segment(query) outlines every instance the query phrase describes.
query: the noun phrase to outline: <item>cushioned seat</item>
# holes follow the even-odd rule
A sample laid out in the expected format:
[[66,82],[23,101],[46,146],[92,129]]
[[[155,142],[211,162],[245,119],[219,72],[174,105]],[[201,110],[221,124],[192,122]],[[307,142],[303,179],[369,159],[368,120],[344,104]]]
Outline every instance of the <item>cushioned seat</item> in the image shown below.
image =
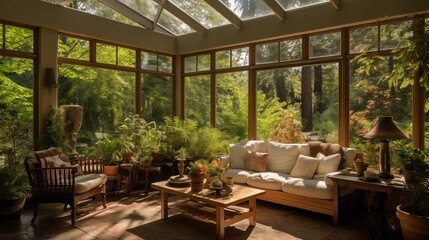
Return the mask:
[[233,178],[235,183],[244,184],[248,183],[247,182],[247,177],[255,172],[247,170],[237,169],[229,169],[225,172],[224,176],[227,177],[231,177]]
[[75,177],[75,193],[83,193],[88,191],[96,187],[102,186],[102,185],[106,183],[108,177],[104,174],[86,174],[79,176]]
[[290,178],[283,182],[281,189],[283,192],[290,193],[296,195],[312,198],[323,199],[333,199],[332,191],[332,187],[326,185],[325,181],[321,180],[313,179]]
[[37,211],[39,203],[65,203],[64,210],[69,204],[71,209],[71,221],[74,226],[76,214],[75,208],[79,201],[100,195],[103,207],[106,208],[105,189],[105,184],[107,180],[107,176],[103,172],[103,161],[100,159],[81,159],[69,160],[67,156],[62,153],[60,149],[54,148],[30,153],[25,160],[25,165],[29,179],[30,184],[32,188],[32,196],[34,208],[34,216],[30,223],[34,223],[37,217]]
[[287,180],[284,176],[280,176],[278,173],[268,172],[264,172],[262,173],[255,173],[248,176],[247,181],[247,185],[251,186],[264,189],[277,190],[281,190],[283,182]]

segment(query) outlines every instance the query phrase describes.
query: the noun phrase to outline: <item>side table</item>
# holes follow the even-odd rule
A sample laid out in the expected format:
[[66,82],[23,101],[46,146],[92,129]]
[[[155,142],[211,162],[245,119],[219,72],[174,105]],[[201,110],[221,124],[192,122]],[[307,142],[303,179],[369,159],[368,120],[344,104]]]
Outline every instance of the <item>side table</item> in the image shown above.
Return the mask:
[[135,173],[135,177],[138,181],[140,178],[140,174],[143,173],[144,173],[145,181],[145,195],[147,195],[149,191],[150,184],[149,183],[149,176],[151,173],[155,173],[157,177],[157,182],[159,179],[159,177],[161,173],[161,167],[154,167],[150,166],[148,167],[137,167]]
[[133,164],[129,163],[125,163],[120,165],[119,170],[121,177],[120,184],[122,184],[124,180],[125,180],[127,194],[129,194],[132,189],[133,185],[134,178],[134,174],[135,168]]
[[406,191],[402,177],[396,175],[394,179],[380,179],[380,181],[367,181],[363,178],[358,177],[356,173],[351,173],[347,174],[342,174],[329,176],[333,183],[333,201],[338,203],[333,205],[338,209],[333,210],[335,213],[333,217],[334,225],[338,226],[339,220],[339,214],[340,204],[339,200],[340,196],[340,186],[344,186],[357,189],[368,191],[370,192],[370,201],[369,207],[377,214],[376,218],[377,222],[375,232],[376,230],[377,239],[384,239],[387,235],[383,225],[385,220],[383,215],[385,212],[385,200],[387,199],[387,195],[396,191]]

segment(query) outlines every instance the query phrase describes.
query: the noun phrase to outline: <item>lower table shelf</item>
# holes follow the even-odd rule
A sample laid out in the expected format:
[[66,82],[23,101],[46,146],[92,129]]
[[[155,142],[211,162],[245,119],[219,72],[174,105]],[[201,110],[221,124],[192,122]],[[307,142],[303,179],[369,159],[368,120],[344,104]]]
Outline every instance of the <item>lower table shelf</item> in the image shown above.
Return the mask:
[[[183,200],[185,201],[180,201],[169,205],[169,208],[179,211],[182,215],[198,220],[214,224],[216,224],[216,207],[200,202],[189,200]],[[234,219],[240,218],[240,216],[244,215],[250,212],[250,209],[248,208],[237,206],[231,206],[224,209],[225,216],[224,221],[230,221]]]

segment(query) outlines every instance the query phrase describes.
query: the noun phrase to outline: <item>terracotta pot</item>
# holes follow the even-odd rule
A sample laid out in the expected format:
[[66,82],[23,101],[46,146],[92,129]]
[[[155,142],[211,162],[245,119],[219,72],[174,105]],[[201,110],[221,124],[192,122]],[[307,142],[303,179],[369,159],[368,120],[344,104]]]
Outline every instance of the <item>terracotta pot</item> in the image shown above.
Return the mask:
[[122,159],[125,163],[129,163],[132,159],[133,155],[133,152],[126,152],[122,153]]
[[356,169],[356,171],[358,176],[362,176],[364,175],[364,171],[366,171],[369,165],[368,163],[356,162],[355,161],[354,165]]
[[396,208],[396,216],[398,217],[400,224],[402,232],[403,237],[405,240],[410,239],[429,239],[429,232],[427,228],[428,228],[429,224],[429,217],[420,216],[411,214],[402,210],[403,206],[399,204]]
[[120,174],[118,173],[119,165],[104,165],[104,173],[109,176],[114,176]]
[[188,174],[190,181],[191,179],[191,191],[194,192],[198,192],[202,191],[204,183],[205,177],[205,173],[199,172],[201,173],[197,173],[191,172]]

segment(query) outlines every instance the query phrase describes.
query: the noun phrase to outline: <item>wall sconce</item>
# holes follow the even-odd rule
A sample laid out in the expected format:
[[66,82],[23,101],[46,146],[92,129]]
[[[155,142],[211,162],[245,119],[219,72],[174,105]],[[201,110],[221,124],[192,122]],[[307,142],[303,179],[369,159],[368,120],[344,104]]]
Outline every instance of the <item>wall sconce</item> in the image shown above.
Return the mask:
[[379,178],[390,179],[395,178],[390,172],[390,164],[391,160],[390,157],[389,140],[404,139],[406,138],[405,134],[395,125],[391,116],[380,116],[378,120],[374,127],[364,136],[365,138],[376,139],[379,141],[380,147],[380,154],[379,171],[380,169]]
[[55,72],[53,68],[47,68],[45,71],[45,86],[48,87],[57,87],[58,84]]

